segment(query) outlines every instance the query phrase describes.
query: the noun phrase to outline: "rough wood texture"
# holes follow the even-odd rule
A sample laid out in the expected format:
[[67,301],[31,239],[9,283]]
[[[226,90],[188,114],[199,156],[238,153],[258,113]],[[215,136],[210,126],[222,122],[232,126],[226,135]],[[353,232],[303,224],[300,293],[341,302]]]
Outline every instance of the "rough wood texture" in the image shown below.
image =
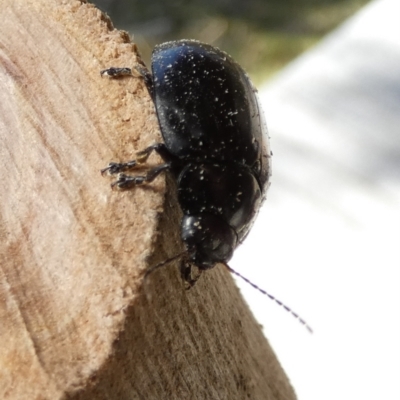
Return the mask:
[[166,198],[164,178],[159,178],[150,187],[122,193],[110,190],[108,179],[101,176],[99,170],[111,160],[127,160],[137,150],[160,139],[153,105],[141,80],[135,78],[113,81],[100,77],[99,71],[108,66],[133,66],[137,60],[136,49],[125,33],[114,30],[109,20],[92,6],[78,1],[44,0],[2,0],[0,10],[0,177],[2,184],[0,198],[0,399],[7,399],[199,399],[294,399],[294,393],[266,340],[242,299],[228,272],[220,267],[206,273],[192,290],[186,292],[174,265],[158,270],[144,285],[140,274],[148,267],[180,251],[179,215],[172,183],[170,193]]

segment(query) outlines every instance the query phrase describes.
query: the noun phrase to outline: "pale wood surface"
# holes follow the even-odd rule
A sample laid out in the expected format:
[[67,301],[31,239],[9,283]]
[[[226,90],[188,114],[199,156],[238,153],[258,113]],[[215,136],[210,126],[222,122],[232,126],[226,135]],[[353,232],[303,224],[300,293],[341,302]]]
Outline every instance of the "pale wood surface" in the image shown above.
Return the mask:
[[92,6],[78,1],[44,0],[2,0],[0,10],[0,177],[2,184],[0,202],[0,399],[7,399],[133,399],[295,399],[294,392],[261,331],[243,301],[228,272],[219,267],[203,275],[193,290],[185,291],[175,265],[158,271],[143,285],[140,276],[145,269],[181,250],[179,235],[179,214],[172,184],[165,198],[165,180],[160,177],[150,187],[122,193],[109,189],[110,179],[101,176],[99,170],[109,162],[129,159],[135,151],[160,139],[157,122],[152,103],[142,81],[136,78],[114,81],[100,77],[99,71],[108,66],[133,66],[137,60],[136,49],[125,34],[113,29],[111,22]]

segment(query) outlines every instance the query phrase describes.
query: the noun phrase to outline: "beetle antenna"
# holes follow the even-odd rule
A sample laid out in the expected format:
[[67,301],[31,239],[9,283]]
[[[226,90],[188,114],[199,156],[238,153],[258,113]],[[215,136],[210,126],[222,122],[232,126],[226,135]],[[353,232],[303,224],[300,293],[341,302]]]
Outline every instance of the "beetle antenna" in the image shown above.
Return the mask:
[[239,277],[254,288],[270,298],[273,301],[277,304],[282,307],[294,317],[312,334],[313,332],[312,328],[308,325],[306,321],[303,319],[289,307],[285,304],[269,293],[258,286],[242,275],[238,272],[231,268],[228,264],[224,263],[220,263],[222,264],[233,274]]
[[178,254],[172,257],[167,259],[152,267],[145,272],[144,277],[143,279],[146,280],[148,276],[156,270],[178,259],[182,257],[187,254],[187,250],[183,252]]

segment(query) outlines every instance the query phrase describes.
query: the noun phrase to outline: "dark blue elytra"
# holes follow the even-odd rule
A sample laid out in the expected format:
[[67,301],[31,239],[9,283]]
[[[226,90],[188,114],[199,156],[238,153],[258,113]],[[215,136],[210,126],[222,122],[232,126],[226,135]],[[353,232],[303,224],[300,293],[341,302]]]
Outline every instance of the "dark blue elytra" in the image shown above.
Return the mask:
[[[254,87],[243,69],[228,55],[215,47],[192,40],[183,40],[165,43],[155,47],[152,57],[152,75],[142,68],[138,69],[143,76],[154,101],[164,143],[158,143],[138,153],[139,162],[144,162],[154,149],[166,163],[152,169],[144,176],[131,177],[120,173],[115,184],[122,189],[146,182],[150,182],[164,170],[170,170],[177,184],[178,198],[184,216],[181,225],[181,236],[187,250],[186,256],[181,268],[182,274],[189,283],[194,283],[185,270],[188,262],[196,265],[200,271],[214,267],[218,262],[227,263],[238,245],[244,240],[254,221],[267,190],[271,173],[271,156],[266,126]],[[113,173],[129,170],[137,164],[136,160],[122,164],[111,163],[105,170]],[[124,75],[128,69],[112,68],[101,72],[103,75],[116,76]]]

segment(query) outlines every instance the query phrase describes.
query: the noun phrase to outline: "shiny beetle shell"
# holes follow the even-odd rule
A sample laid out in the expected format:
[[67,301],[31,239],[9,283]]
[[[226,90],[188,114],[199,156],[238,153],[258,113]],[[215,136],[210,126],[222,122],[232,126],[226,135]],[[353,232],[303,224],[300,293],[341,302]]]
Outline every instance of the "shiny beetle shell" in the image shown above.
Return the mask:
[[175,174],[178,186],[178,197],[184,216],[182,224],[182,237],[192,255],[192,261],[201,269],[211,268],[218,261],[227,262],[238,244],[245,238],[257,214],[268,187],[271,173],[271,155],[266,125],[254,86],[242,68],[227,54],[212,46],[195,41],[185,40],[161,44],[154,49],[152,59],[153,89],[154,100],[163,138],[168,151],[182,163]]
[[[266,194],[271,174],[271,156],[266,126],[255,89],[243,69],[227,54],[212,46],[191,40],[182,40],[162,44],[155,47],[152,57],[152,74],[141,65],[136,68],[142,75],[154,102],[164,142],[154,144],[138,153],[138,159],[125,163],[112,163],[102,172],[119,173],[118,179],[113,185],[126,189],[140,184],[152,182],[161,172],[169,171],[176,181],[179,201],[183,214],[181,225],[181,236],[187,251],[182,255],[181,272],[186,282],[194,283],[190,275],[191,264],[195,264],[200,271],[214,267],[218,263],[227,263],[238,245],[248,234]],[[120,173],[135,168],[138,163],[143,163],[154,150],[163,158],[164,163],[149,169],[145,175],[130,176]],[[115,77],[132,74],[130,68],[109,68],[100,74]]]

